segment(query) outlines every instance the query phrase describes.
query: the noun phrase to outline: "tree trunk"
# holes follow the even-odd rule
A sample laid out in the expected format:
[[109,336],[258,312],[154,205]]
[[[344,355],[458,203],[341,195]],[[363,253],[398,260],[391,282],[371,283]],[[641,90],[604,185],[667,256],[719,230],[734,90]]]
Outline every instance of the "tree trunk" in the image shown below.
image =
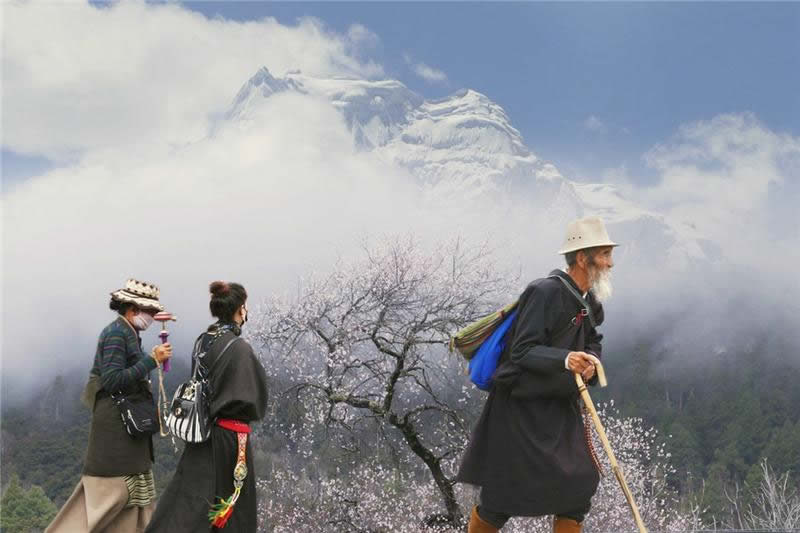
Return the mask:
[[421,441],[418,433],[411,422],[405,421],[393,414],[389,418],[391,423],[400,430],[405,440],[413,452],[423,461],[430,471],[444,502],[448,521],[455,525],[460,523],[463,513],[456,499],[453,487],[453,483],[445,474],[441,467],[441,460],[434,455]]

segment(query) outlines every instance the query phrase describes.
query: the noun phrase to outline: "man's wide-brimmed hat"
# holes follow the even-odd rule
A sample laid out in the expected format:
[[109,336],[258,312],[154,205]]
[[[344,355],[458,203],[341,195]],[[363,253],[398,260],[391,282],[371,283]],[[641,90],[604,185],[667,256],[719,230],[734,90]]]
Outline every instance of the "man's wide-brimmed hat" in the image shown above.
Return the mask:
[[572,252],[583,249],[602,246],[618,246],[616,242],[611,241],[601,217],[594,216],[579,219],[571,222],[568,226],[564,243],[558,253],[563,255]]
[[159,303],[159,298],[160,292],[157,286],[144,282],[133,279],[128,279],[125,284],[125,288],[112,292],[111,295],[113,299],[123,302],[132,303],[141,308],[163,311],[165,307]]

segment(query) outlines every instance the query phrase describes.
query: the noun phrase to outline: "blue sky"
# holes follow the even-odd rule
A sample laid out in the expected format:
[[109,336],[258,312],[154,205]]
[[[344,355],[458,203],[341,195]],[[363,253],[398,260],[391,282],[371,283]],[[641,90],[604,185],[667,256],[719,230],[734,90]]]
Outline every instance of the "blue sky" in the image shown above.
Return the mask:
[[[595,170],[625,164],[642,180],[649,176],[639,157],[656,143],[668,139],[682,123],[709,119],[720,113],[751,111],[773,131],[800,134],[800,9],[799,3],[637,3],[468,3],[317,3],[191,2],[184,5],[207,15],[245,21],[271,16],[288,25],[305,16],[314,16],[339,33],[360,22],[381,39],[372,52],[388,74],[427,97],[439,97],[463,87],[478,90],[502,105],[533,151],[577,178],[592,179]],[[447,83],[429,83],[414,75],[403,54],[446,73]]]

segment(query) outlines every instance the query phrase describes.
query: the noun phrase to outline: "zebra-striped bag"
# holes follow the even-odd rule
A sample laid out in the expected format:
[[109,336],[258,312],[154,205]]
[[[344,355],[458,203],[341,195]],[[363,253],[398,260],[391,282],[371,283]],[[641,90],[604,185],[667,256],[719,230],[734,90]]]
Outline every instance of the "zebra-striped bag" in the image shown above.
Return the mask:
[[172,434],[186,442],[196,443],[203,442],[209,438],[213,422],[209,416],[209,389],[208,376],[228,349],[240,337],[235,337],[226,344],[207,373],[203,371],[204,368],[202,362],[205,353],[199,353],[202,336],[196,344],[192,354],[195,361],[195,367],[192,377],[178,387],[174,394],[166,419],[166,424]]

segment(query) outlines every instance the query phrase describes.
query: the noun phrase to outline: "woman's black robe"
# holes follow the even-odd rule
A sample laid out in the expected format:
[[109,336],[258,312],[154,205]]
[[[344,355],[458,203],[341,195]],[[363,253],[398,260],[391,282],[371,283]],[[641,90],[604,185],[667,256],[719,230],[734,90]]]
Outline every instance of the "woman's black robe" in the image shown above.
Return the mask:
[[[588,450],[578,403],[578,390],[572,373],[565,369],[565,359],[570,351],[590,351],[599,357],[601,336],[591,325],[588,318],[573,320],[580,313],[581,305],[560,280],[551,277],[533,281],[520,297],[518,316],[508,333],[507,344],[494,377],[494,384],[463,458],[456,480],[482,487],[481,504],[491,511],[516,516],[534,516],[588,511],[599,477]],[[598,325],[603,321],[602,307],[589,292],[587,299]],[[570,277],[562,271],[552,271],[551,276],[559,275],[579,291]]]
[[[187,443],[172,480],[159,500],[147,532],[192,533],[212,530],[208,516],[211,504],[233,495],[233,470],[236,462],[238,446],[236,433],[214,425],[209,440],[197,444]],[[225,332],[216,339],[204,358],[205,368],[213,368],[209,378],[212,393],[210,408],[211,419],[225,418],[248,422],[259,420],[265,415],[267,400],[266,373],[248,343],[242,339],[235,341],[224,354],[217,365],[213,366],[221,350],[235,335],[231,332]],[[239,498],[223,531],[231,533],[251,533],[257,531],[257,511],[256,474],[253,464],[251,433],[248,437],[246,456],[248,473]]]

